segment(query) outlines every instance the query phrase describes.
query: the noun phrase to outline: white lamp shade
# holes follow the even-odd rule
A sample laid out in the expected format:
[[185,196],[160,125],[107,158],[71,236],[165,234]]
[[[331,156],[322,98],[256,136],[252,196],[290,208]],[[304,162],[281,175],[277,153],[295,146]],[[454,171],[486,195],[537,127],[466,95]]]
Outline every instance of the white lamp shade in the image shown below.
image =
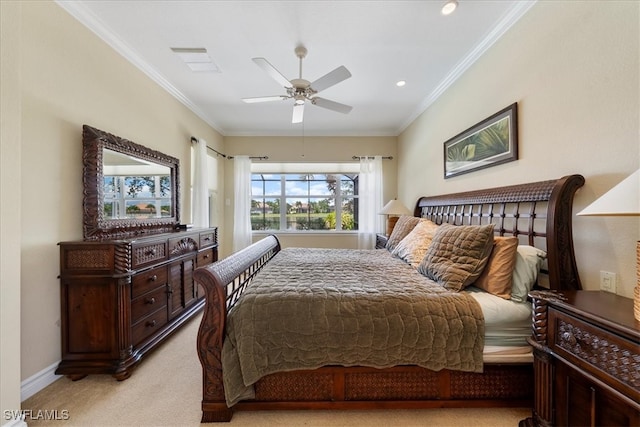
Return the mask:
[[379,214],[384,215],[398,215],[396,216],[405,215],[410,215],[411,213],[408,208],[405,207],[401,202],[396,199],[392,199],[383,207]]
[[576,215],[587,216],[635,216],[640,215],[640,169],[639,169],[599,198]]

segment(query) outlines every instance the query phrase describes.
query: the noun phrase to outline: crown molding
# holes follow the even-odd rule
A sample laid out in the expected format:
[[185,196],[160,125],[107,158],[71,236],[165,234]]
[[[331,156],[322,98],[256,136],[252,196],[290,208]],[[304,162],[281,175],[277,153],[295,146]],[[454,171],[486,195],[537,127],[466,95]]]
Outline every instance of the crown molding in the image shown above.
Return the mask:
[[57,4],[90,30],[117,52],[139,69],[155,82],[223,136],[224,135],[220,128],[213,119],[209,117],[186,96],[157,71],[147,62],[132,48],[120,38],[106,25],[87,8],[80,2],[60,0],[54,0]]
[[463,58],[423,101],[414,112],[397,131],[398,136],[425,111],[430,106],[469,68],[496,42],[538,1],[536,0],[517,1],[513,7],[506,12],[503,17],[481,41]]

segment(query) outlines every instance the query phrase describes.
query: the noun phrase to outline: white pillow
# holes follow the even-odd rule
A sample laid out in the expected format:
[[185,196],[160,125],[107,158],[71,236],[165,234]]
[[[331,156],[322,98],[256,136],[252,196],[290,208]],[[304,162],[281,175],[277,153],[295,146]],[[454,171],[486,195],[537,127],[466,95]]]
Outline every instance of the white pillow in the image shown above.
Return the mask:
[[528,296],[528,292],[532,289],[537,280],[538,274],[547,255],[545,251],[528,245],[519,245],[517,248],[516,261],[513,276],[513,280],[511,294],[511,300],[518,302],[525,302]]

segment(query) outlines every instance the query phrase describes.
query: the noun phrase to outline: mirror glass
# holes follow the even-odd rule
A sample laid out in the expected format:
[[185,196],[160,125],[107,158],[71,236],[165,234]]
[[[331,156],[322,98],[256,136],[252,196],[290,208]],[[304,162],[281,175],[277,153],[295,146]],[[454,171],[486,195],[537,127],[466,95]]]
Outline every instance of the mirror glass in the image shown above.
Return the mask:
[[179,160],[130,141],[85,125],[83,129],[83,172],[84,190],[83,231],[85,240],[127,238],[143,234],[157,233],[173,231],[179,223]]
[[136,219],[167,218],[172,216],[172,206],[171,169],[167,166],[161,165],[104,148],[103,153],[103,214],[105,220],[118,219]]

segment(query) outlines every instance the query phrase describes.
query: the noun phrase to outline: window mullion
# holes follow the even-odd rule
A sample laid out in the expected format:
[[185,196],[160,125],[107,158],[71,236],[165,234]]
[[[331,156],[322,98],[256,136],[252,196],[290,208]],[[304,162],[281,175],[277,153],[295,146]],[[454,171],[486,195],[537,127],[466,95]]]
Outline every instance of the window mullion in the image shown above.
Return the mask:
[[286,181],[284,173],[280,178],[281,185],[280,198],[280,230],[287,230],[287,217],[288,211],[287,213],[286,196],[285,192],[286,190]]
[[119,218],[126,218],[126,206],[125,183],[125,177],[119,176],[118,178],[119,194],[118,198],[119,202],[118,206],[119,214]]
[[342,230],[342,212],[341,189],[341,177],[342,176],[338,175],[335,194],[334,202],[336,219],[335,224],[336,222],[336,230]]

